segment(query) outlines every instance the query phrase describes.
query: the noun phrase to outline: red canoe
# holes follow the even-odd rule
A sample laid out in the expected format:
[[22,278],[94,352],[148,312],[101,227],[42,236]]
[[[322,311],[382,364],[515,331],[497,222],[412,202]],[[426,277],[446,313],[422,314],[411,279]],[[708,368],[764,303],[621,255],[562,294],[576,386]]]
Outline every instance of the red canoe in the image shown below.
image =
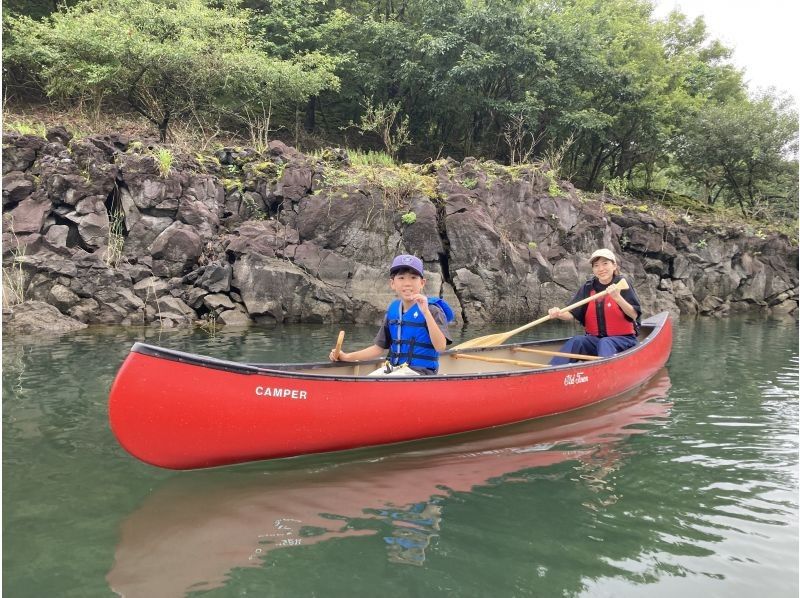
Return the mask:
[[136,343],[117,375],[110,392],[109,415],[112,429],[121,445],[132,455],[150,464],[171,469],[191,469],[406,441],[491,427],[573,410],[620,394],[646,382],[668,361],[672,341],[671,320],[666,312],[643,321],[639,345],[614,357],[553,367],[547,366],[548,352],[557,351],[564,339],[531,342],[445,353],[441,357],[439,376],[367,377],[379,362],[356,364],[331,363],[258,365],[230,362]]

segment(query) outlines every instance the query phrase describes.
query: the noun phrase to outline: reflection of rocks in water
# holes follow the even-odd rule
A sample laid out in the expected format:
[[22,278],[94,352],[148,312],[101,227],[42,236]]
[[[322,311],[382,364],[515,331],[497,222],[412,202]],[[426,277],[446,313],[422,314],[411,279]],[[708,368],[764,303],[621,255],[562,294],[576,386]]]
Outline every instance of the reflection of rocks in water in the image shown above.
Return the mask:
[[579,473],[578,478],[589,490],[597,495],[595,500],[581,503],[587,508],[596,511],[614,504],[620,499],[614,492],[615,488],[611,477],[620,467],[624,460],[625,454],[614,447],[606,445],[601,445],[587,458],[579,462],[574,468]]
[[440,529],[441,515],[442,506],[431,502],[416,503],[405,509],[389,508],[374,512],[378,515],[388,519],[393,528],[390,536],[385,536],[389,557],[389,561],[402,564],[422,565],[425,560],[425,550]]

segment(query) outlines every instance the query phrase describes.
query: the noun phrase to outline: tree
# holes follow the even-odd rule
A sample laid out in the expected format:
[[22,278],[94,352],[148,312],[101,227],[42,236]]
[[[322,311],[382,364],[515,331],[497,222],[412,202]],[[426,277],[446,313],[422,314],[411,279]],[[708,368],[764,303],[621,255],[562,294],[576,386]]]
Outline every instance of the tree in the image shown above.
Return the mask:
[[209,0],[177,0],[167,3],[151,0],[88,0],[73,7],[66,7],[40,22],[26,17],[12,17],[9,21],[13,42],[6,51],[6,60],[26,65],[51,97],[90,102],[98,112],[106,99],[123,99],[158,128],[162,141],[166,139],[172,119],[199,112],[242,107],[253,101],[259,104],[303,101],[310,95],[337,84],[330,62],[319,56],[314,59],[278,60],[258,49],[248,31],[250,13],[233,1],[220,8]]
[[398,103],[392,102],[373,104],[372,98],[368,98],[363,103],[364,113],[359,124],[353,125],[362,132],[373,132],[379,135],[387,152],[392,158],[396,158],[398,152],[402,147],[411,143],[411,139],[408,131],[409,127],[409,119],[407,115],[398,120],[400,113],[400,107]]
[[776,203],[791,201],[796,202],[796,182],[792,191],[791,179],[797,179],[798,115],[791,100],[779,97],[770,91],[752,99],[745,99],[723,103],[710,103],[689,121],[675,140],[674,149],[677,159],[685,171],[704,189],[706,202],[713,203],[720,197],[738,204],[745,217],[750,210],[765,201]]

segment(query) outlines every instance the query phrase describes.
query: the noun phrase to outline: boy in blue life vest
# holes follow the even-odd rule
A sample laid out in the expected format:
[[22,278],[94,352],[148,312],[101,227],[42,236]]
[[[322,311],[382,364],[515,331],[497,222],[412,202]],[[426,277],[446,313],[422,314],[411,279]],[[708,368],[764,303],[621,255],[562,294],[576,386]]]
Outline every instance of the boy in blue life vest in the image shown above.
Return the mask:
[[[350,362],[374,359],[383,356],[388,348],[388,363],[392,368],[405,364],[418,374],[427,375],[437,374],[439,353],[445,350],[447,345],[453,342],[446,327],[454,316],[451,308],[443,299],[426,297],[422,292],[425,283],[422,260],[412,255],[400,255],[393,259],[390,270],[390,286],[398,298],[389,305],[383,322],[371,346],[351,353],[339,352],[338,360]],[[334,349],[328,357],[336,362],[337,356]]]

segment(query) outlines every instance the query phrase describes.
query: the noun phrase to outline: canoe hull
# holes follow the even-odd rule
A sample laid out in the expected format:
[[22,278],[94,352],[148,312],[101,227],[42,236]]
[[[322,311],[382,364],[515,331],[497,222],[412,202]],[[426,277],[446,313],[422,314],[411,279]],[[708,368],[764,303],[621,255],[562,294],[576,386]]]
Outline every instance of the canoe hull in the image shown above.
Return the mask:
[[646,382],[667,362],[672,342],[671,322],[666,314],[659,314],[656,331],[635,349],[608,359],[553,368],[491,374],[405,378],[364,378],[306,375],[259,368],[240,369],[214,360],[207,364],[149,354],[134,347],[119,371],[111,390],[109,406],[110,425],[121,445],[132,455],[152,465],[173,469],[190,469],[398,442],[456,433],[516,422],[573,410],[615,396]]

